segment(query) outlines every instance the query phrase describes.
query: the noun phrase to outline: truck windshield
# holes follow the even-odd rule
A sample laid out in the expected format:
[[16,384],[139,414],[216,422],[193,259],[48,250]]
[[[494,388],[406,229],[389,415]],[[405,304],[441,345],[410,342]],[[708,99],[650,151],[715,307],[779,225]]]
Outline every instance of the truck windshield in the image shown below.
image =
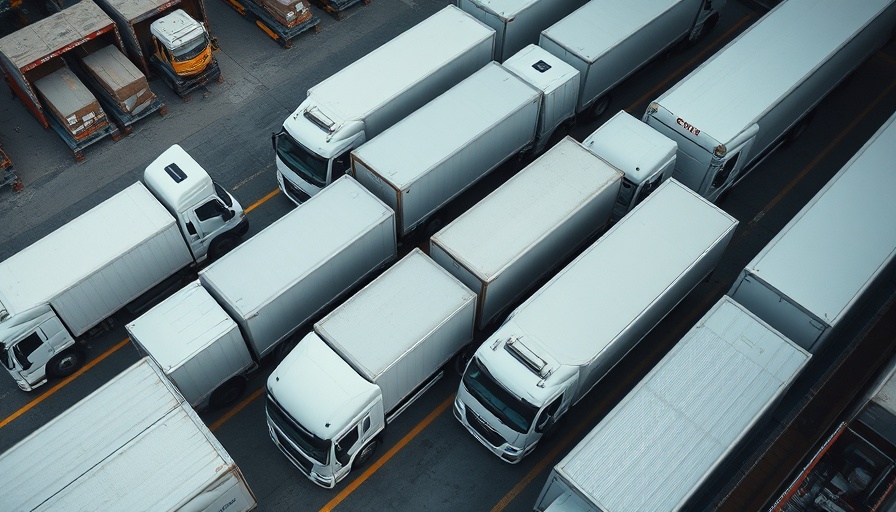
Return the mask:
[[9,369],[13,369],[14,367],[8,353],[8,347],[4,344],[0,343],[0,361],[5,367]]
[[232,207],[233,205],[232,197],[230,195],[219,183],[213,181],[213,184],[216,194],[223,203],[228,207]]
[[311,458],[320,465],[327,465],[329,461],[329,457],[331,450],[331,441],[319,438],[302,427],[290,417],[287,414],[273,398],[269,391],[267,394],[267,408],[268,414],[271,419],[277,426],[283,432],[301,449],[303,453]]
[[527,433],[538,411],[537,407],[515,396],[500,386],[482,365],[474,357],[463,376],[463,384],[468,391],[493,414],[499,418],[505,425],[520,433]]
[[177,49],[172,50],[172,54],[175,60],[181,62],[185,62],[193,59],[204,52],[209,43],[205,33],[202,34],[188,41]]
[[281,130],[276,136],[274,140],[276,155],[292,170],[301,177],[317,187],[322,187],[326,186],[327,168],[328,161],[310,151],[288,134],[285,130]]

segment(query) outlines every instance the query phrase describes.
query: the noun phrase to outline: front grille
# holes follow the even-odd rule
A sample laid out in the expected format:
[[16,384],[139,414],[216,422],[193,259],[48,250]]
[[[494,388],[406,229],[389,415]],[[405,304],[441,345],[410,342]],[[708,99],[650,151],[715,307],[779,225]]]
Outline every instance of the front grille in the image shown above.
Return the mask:
[[493,446],[500,447],[505,441],[501,435],[486,423],[476,414],[472,412],[470,408],[466,408],[466,419],[468,424],[481,436]]
[[298,465],[301,470],[306,474],[310,474],[313,466],[311,462],[304,457],[301,453],[294,449],[290,442],[276,429],[272,430],[277,439],[277,443],[283,452],[284,451],[294,463]]
[[310,195],[294,185],[293,183],[284,177],[283,181],[287,194],[295,201],[299,203],[304,203],[310,199]]

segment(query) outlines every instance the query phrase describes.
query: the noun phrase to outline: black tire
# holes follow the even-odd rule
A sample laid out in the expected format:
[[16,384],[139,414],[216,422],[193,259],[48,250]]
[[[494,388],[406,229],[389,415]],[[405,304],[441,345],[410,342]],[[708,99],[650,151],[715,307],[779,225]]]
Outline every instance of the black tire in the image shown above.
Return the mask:
[[424,230],[424,235],[427,239],[431,237],[439,231],[443,227],[443,223],[441,219],[436,217],[428,221]]
[[82,367],[85,360],[85,356],[83,352],[77,349],[69,349],[51,359],[47,366],[47,370],[50,375],[61,378],[67,377],[75,373],[78,369]]
[[237,400],[242,396],[246,386],[246,379],[240,376],[237,376],[225,382],[214,391],[210,397],[208,406],[212,409],[219,409],[231,404]]
[[379,443],[379,438],[375,438],[370,441],[361,448],[353,463],[353,469],[362,467],[369,462],[377,450]]
[[237,244],[236,238],[231,235],[221,235],[212,241],[209,249],[208,254],[210,260],[216,260],[234,248]]
[[592,118],[597,118],[604,114],[607,110],[610,104],[611,98],[610,94],[607,93],[596,100],[589,108],[589,116]]
[[459,375],[463,375],[467,365],[474,355],[478,346],[474,343],[470,343],[457,353],[453,360],[454,371]]

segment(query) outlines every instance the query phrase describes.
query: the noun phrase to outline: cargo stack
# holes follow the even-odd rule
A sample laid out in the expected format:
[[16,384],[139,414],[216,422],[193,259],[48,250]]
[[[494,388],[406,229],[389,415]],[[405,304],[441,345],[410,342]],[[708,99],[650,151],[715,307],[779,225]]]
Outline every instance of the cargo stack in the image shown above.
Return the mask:
[[313,15],[306,0],[255,0],[280,23],[288,28],[294,28],[310,20]]
[[110,98],[121,112],[130,115],[138,115],[151,107],[156,96],[150,89],[145,75],[116,48],[110,45],[88,55],[82,59],[84,67],[92,79],[108,93]]
[[68,67],[63,67],[36,81],[35,86],[44,104],[60,122],[68,134],[78,141],[82,140],[106,127],[109,123],[105,113],[94,95]]

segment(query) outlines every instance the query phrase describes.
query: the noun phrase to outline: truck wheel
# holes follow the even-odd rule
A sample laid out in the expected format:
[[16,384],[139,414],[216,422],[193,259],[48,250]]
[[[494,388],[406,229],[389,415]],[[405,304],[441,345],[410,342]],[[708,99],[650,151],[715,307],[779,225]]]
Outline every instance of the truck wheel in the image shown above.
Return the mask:
[[476,343],[471,343],[460,350],[454,358],[454,370],[459,375],[463,375],[467,365],[474,355],[478,347]]
[[216,389],[212,394],[209,400],[209,407],[212,409],[218,409],[226,406],[234,402],[242,396],[246,385],[246,381],[242,376],[237,376],[227,381]]
[[233,236],[227,235],[222,235],[215,239],[210,246],[208,253],[210,260],[216,260],[231,250],[236,246],[236,240]]
[[359,468],[366,464],[372,457],[378,448],[379,440],[375,438],[362,447],[356,458],[353,464],[353,468]]
[[590,108],[590,117],[595,118],[599,117],[606,111],[609,106],[611,98],[609,93],[602,96],[596,100]]
[[76,372],[83,364],[85,359],[84,353],[76,349],[69,349],[55,357],[48,363],[48,371],[52,376],[61,378],[69,376]]

